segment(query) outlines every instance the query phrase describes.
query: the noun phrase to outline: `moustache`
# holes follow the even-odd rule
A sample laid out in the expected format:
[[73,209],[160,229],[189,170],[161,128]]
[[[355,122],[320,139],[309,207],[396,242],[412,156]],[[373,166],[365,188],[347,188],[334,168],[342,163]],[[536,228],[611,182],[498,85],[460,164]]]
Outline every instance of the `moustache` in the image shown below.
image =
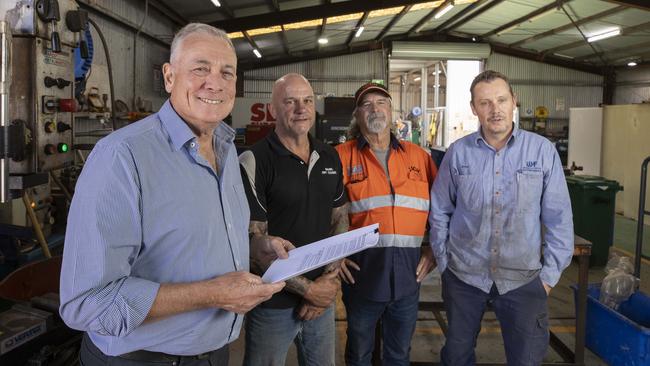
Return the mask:
[[377,119],[383,119],[385,120],[386,118],[384,114],[385,113],[378,112],[374,112],[376,113],[371,113],[367,118],[369,122],[372,122]]

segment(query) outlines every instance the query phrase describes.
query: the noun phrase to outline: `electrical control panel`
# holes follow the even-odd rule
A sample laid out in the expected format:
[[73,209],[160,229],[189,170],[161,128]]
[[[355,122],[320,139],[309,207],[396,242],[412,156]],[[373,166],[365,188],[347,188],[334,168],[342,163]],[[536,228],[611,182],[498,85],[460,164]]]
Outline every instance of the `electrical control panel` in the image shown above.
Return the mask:
[[71,149],[73,138],[72,130],[75,107],[74,92],[74,52],[72,47],[62,44],[60,53],[52,53],[42,38],[13,38],[14,50],[12,58],[15,64],[19,61],[33,65],[33,67],[14,68],[10,96],[11,124],[24,124],[24,156],[12,159],[10,163],[10,172],[24,174],[45,172],[72,164],[74,158]]
[[9,20],[12,31],[11,54],[11,84],[9,90],[9,125],[16,126],[22,133],[22,138],[12,141],[19,153],[9,159],[9,174],[30,174],[47,172],[71,165],[74,161],[74,156],[71,150],[73,143],[73,114],[76,110],[76,102],[74,98],[74,48],[77,47],[78,33],[70,31],[66,24],[66,15],[78,8],[74,1],[70,0],[49,1],[45,0],[18,1],[14,7],[8,11],[5,18]]

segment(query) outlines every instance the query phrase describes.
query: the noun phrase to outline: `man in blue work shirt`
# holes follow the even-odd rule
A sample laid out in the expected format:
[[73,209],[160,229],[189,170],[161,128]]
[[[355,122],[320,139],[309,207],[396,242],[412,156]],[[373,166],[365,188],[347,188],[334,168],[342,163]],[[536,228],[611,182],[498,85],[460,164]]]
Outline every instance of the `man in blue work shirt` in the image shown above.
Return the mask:
[[[171,97],[156,114],[116,131],[98,142],[87,161],[77,184],[68,219],[60,286],[60,314],[68,326],[86,332],[80,351],[81,365],[157,365],[228,366],[228,344],[238,337],[244,313],[282,289],[284,284],[263,284],[259,277],[248,272],[249,264],[248,207],[234,145],[234,130],[220,121],[230,113],[234,104],[237,61],[232,43],[224,32],[208,25],[192,23],[180,30],[172,41],[170,60],[163,68],[165,86]],[[286,257],[287,243],[277,238],[262,237],[250,245],[252,260],[277,254]]]
[[560,159],[553,145],[543,137],[514,127],[513,118],[516,100],[506,77],[500,73],[489,70],[478,75],[471,84],[471,109],[480,121],[480,130],[451,144],[444,158],[431,191],[430,241],[442,278],[442,294],[449,324],[446,342],[441,352],[442,365],[460,366],[476,364],[474,349],[486,306],[491,303],[501,326],[508,365],[539,365],[545,355],[549,342],[547,300],[548,294],[570,262],[573,250],[573,231],[571,205]]

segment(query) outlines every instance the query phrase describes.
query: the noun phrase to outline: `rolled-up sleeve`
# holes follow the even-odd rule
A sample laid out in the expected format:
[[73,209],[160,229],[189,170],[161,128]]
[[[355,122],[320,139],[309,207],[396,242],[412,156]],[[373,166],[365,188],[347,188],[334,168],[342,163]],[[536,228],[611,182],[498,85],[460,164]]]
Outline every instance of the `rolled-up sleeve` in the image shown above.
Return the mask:
[[549,154],[552,164],[551,169],[544,178],[544,188],[541,205],[541,221],[544,228],[544,237],[543,267],[539,277],[543,282],[552,287],[556,285],[564,269],[570,264],[574,247],[574,238],[571,203],[562,166],[557,152],[553,149]]
[[129,334],[143,322],[153,303],[160,284],[132,275],[131,267],[142,248],[141,198],[137,167],[128,147],[124,143],[114,146],[106,146],[100,142],[93,150],[78,181],[69,213],[60,282],[60,314],[66,324],[72,328],[104,335],[121,336]]
[[456,193],[456,189],[453,181],[450,167],[453,151],[453,145],[448,149],[437,173],[431,189],[430,198],[430,211],[428,220],[429,224],[429,240],[434,255],[436,259],[438,271],[441,273],[446,269],[448,260],[447,255],[446,244],[448,236],[450,219],[455,209]]

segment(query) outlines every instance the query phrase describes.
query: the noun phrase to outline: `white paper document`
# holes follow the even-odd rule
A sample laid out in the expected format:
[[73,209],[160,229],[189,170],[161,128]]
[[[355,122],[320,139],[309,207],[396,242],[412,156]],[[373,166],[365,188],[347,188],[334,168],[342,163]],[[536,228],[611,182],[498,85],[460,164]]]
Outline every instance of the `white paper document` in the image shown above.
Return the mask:
[[312,243],[292,250],[288,252],[289,256],[287,259],[278,259],[274,261],[263,276],[262,279],[264,283],[273,283],[285,280],[307,272],[366,249],[377,245],[379,237],[379,224],[373,224]]

